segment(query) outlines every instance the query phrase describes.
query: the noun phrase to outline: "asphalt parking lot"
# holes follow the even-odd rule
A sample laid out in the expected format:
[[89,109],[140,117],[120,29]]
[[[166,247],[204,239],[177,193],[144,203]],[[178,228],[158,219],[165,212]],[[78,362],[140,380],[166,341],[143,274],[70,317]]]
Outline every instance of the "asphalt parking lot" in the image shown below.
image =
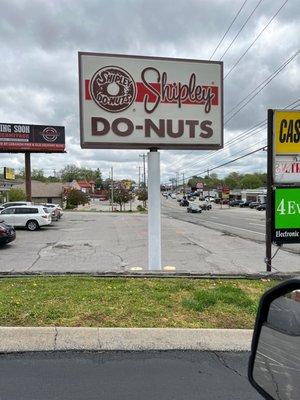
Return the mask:
[[[15,241],[0,249],[0,273],[97,273],[147,272],[147,215],[134,213],[66,212],[60,221],[54,222],[52,226],[45,227],[35,232],[29,232],[23,229],[17,229],[17,237]],[[164,272],[190,273],[199,274],[253,274],[265,272],[264,255],[264,243],[250,240],[215,229],[211,223],[211,228],[186,221],[180,220],[168,215],[162,215],[162,264]],[[280,251],[273,261],[274,272],[296,273],[300,271],[299,255]],[[211,217],[218,216],[209,211]],[[190,215],[191,218],[198,215]]]

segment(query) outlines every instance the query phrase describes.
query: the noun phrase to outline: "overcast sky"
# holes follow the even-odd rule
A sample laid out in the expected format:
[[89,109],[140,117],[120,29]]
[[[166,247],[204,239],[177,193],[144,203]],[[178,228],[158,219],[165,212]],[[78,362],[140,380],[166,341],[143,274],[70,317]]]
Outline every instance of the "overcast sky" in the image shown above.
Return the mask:
[[[245,0],[40,0],[0,0],[1,9],[0,18],[0,122],[65,125],[66,129],[66,144],[67,154],[32,154],[32,168],[43,168],[47,176],[71,163],[92,168],[101,168],[104,178],[108,176],[109,168],[113,165],[116,178],[130,177],[137,180],[141,151],[103,150],[82,150],[79,144],[78,77],[77,52],[84,51],[200,59],[209,59]],[[212,59],[219,60],[251,13],[258,6],[223,58],[225,76],[253,42],[257,40],[224,81],[224,106],[225,122],[233,113],[233,108],[254,90],[300,49],[300,0],[248,0]],[[266,119],[267,108],[283,108],[290,104],[300,106],[300,56],[293,59],[266,87],[229,121],[225,125],[224,138],[226,143]],[[186,177],[210,169],[232,159],[263,146],[266,142],[266,129],[247,134],[227,148],[218,152],[172,151],[161,151],[162,181],[166,182],[178,172]],[[229,166],[213,170],[221,176],[233,170],[241,172],[266,171],[266,152],[260,152],[242,159]],[[0,154],[0,167],[9,166],[17,169],[23,167],[23,154]],[[286,2],[270,24],[266,26],[279,9]]]

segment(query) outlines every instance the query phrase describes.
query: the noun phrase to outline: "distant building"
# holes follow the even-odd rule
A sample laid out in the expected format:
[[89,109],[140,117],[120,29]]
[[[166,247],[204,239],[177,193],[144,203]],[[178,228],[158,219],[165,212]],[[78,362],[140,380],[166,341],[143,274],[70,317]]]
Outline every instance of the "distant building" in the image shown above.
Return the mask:
[[[60,182],[43,182],[32,180],[31,184],[32,196],[32,201],[35,203],[53,203],[63,205],[63,190],[64,184]],[[20,184],[14,185],[14,188],[21,188],[25,193],[25,181]]]
[[83,192],[90,195],[90,194],[94,194],[95,190],[95,183],[94,181],[78,180],[73,180],[69,185],[71,189],[81,190]]
[[266,188],[258,188],[256,189],[247,189],[241,190],[241,196],[242,200],[247,201],[258,201],[262,203],[266,202],[267,190]]

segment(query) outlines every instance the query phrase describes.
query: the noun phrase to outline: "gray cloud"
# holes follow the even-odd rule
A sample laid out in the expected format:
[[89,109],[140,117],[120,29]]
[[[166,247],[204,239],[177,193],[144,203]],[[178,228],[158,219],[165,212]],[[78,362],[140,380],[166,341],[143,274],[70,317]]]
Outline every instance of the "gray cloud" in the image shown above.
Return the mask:
[[[45,2],[41,0],[2,0],[0,20],[0,48],[1,52],[0,75],[0,121],[9,122],[44,123],[62,124],[66,126],[68,151],[66,155],[33,156],[33,168],[44,168],[47,175],[69,163],[100,168],[107,174],[110,165],[114,164],[121,178],[136,173],[140,160],[136,151],[103,151],[81,150],[79,142],[77,51],[88,51],[206,59],[210,56],[242,3],[242,0],[185,0],[146,1],[142,0],[92,0],[88,1],[54,0]],[[225,115],[244,97],[266,78],[299,48],[300,4],[298,0],[289,0],[277,17],[225,81]],[[225,143],[265,118],[267,108],[281,108],[299,98],[299,57],[283,71],[254,99],[227,124],[225,134]],[[207,152],[163,151],[161,156],[163,180],[168,180],[177,170],[189,174],[218,164],[219,160],[228,159],[238,152],[245,151],[266,137],[266,130],[224,151],[207,158]],[[256,37],[283,2],[283,0],[268,1],[264,0],[260,5],[251,19],[224,58],[224,69],[226,73]],[[265,153],[250,157],[215,172],[223,174],[231,169],[252,170],[265,168]],[[214,58],[220,57],[257,2],[249,1]],[[0,165],[10,162],[17,168],[23,165],[23,156],[0,154]]]

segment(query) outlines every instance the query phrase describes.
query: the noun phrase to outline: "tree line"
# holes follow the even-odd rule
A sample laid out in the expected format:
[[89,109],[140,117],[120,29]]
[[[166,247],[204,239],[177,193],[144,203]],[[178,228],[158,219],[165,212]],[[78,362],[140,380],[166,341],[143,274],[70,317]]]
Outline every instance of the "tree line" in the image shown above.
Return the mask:
[[230,172],[225,178],[220,179],[216,173],[211,173],[210,175],[200,176],[194,176],[188,180],[188,186],[192,187],[196,187],[197,183],[202,182],[205,187],[209,189],[215,189],[222,186],[223,187],[225,186],[231,189],[255,189],[261,187],[266,187],[267,183],[267,173],[251,173],[241,174],[237,172]]
[[[71,182],[74,180],[81,180],[94,181],[97,188],[101,188],[104,183],[102,178],[102,174],[99,168],[95,170],[89,168],[83,167],[78,167],[74,164],[68,164],[67,166],[60,170],[52,176],[45,176],[43,169],[32,169],[31,176],[32,180],[35,180],[43,182]],[[25,171],[23,167],[16,174],[16,178],[25,179]]]

